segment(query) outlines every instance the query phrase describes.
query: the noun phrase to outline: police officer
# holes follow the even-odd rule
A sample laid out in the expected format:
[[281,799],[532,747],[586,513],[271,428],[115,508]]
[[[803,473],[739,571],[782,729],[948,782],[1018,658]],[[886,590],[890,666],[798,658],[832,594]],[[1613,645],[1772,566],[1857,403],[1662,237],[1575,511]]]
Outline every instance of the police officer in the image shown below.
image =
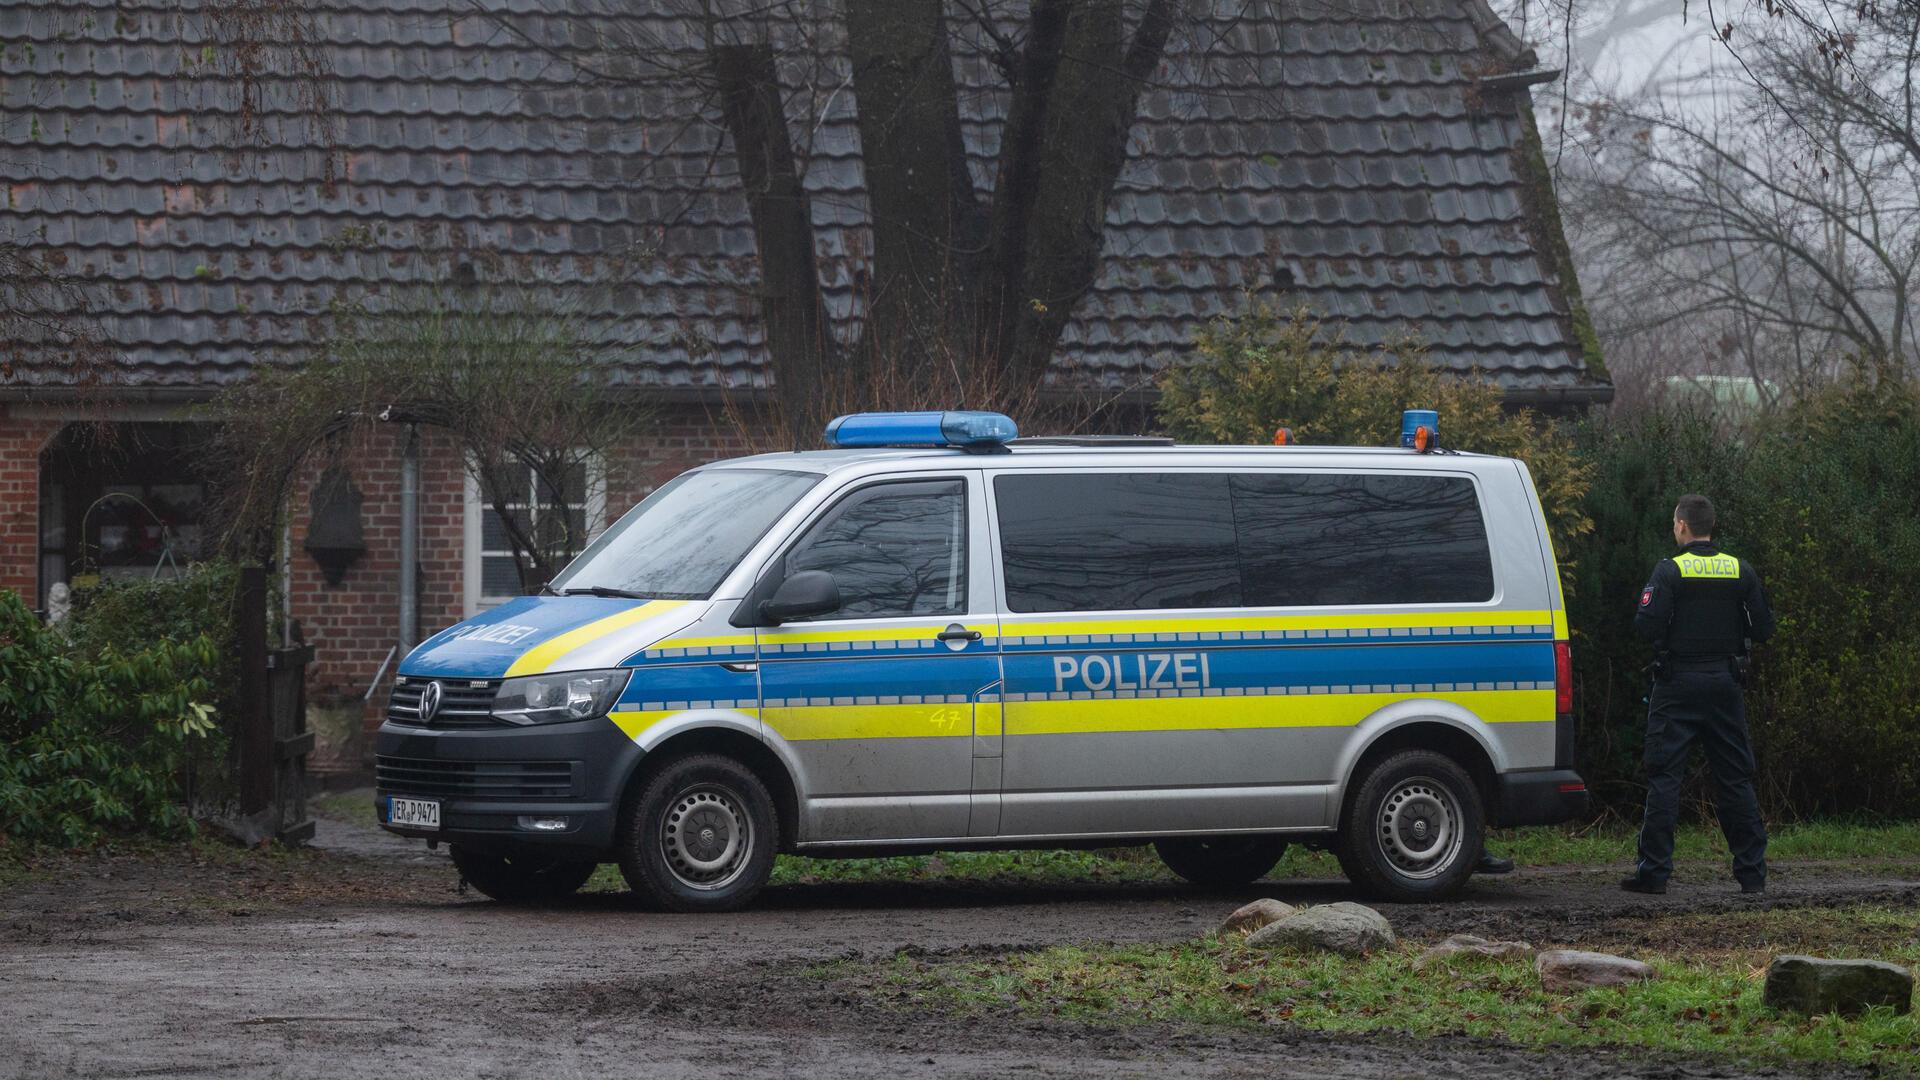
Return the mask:
[[1711,501],[1699,494],[1681,497],[1674,512],[1673,537],[1683,551],[1658,563],[1640,598],[1633,626],[1655,646],[1654,683],[1650,696],[1645,748],[1649,784],[1636,873],[1620,882],[1625,891],[1664,894],[1670,876],[1679,793],[1691,744],[1700,743],[1713,775],[1717,816],[1733,857],[1733,872],[1745,893],[1764,892],[1766,835],[1752,781],[1754,765],[1742,700],[1748,642],[1766,642],[1775,627],[1757,572],[1747,562],[1719,551],[1711,539],[1717,521]]

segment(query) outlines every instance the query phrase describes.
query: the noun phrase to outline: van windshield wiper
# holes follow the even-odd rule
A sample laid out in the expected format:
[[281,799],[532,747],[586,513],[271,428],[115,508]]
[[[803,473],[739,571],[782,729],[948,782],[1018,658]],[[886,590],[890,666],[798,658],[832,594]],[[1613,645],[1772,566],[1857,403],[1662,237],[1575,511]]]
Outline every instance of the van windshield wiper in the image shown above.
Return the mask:
[[606,597],[636,599],[648,599],[648,597],[626,590],[597,585],[580,588],[571,588],[559,591],[556,595],[590,595],[598,597]]

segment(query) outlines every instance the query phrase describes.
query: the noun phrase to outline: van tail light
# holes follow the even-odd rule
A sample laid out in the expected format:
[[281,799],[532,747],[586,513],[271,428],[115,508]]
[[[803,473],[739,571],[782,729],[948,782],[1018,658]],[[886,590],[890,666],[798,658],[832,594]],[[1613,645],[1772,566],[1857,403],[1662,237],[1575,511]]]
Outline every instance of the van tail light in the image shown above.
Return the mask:
[[1570,643],[1566,641],[1555,641],[1554,646],[1556,709],[1556,714],[1567,714],[1572,712],[1573,686]]
[[1555,729],[1555,768],[1570,769],[1575,768],[1576,744],[1575,722],[1572,713],[1572,670],[1570,644],[1566,641],[1556,641],[1554,645],[1556,706]]

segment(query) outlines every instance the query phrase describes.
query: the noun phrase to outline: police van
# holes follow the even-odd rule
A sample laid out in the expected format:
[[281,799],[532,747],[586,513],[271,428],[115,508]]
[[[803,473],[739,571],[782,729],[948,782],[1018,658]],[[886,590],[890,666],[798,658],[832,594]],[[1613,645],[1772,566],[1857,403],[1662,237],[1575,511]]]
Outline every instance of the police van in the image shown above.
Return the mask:
[[389,831],[449,843],[456,868],[483,893],[507,901],[569,894],[608,861],[645,900],[674,911],[726,911],[746,905],[767,880],[776,854],[859,856],[971,849],[1152,844],[1175,873],[1208,886],[1245,884],[1269,872],[1290,842],[1333,850],[1353,883],[1380,899],[1422,900],[1456,893],[1474,870],[1487,826],[1559,822],[1584,810],[1587,792],[1573,765],[1568,629],[1553,552],[1527,467],[1513,459],[1436,451],[1429,412],[1396,448],[1179,446],[1154,438],[1022,438],[1000,414],[947,412],[846,415],[828,427],[829,450],[756,456],[701,466],[663,485],[611,526],[538,595],[521,597],[435,635],[405,657],[377,743],[377,813]]

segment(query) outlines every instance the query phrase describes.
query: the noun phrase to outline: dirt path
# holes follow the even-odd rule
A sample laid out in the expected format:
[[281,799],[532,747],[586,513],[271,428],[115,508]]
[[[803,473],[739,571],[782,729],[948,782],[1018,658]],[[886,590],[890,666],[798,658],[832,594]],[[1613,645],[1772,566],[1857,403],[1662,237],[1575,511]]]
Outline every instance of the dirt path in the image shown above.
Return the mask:
[[[1099,1029],[1014,1018],[958,1019],[849,1000],[801,969],[836,957],[883,957],[904,946],[938,952],[1069,942],[1170,940],[1199,934],[1240,901],[1258,894],[1311,903],[1351,897],[1344,883],[1281,883],[1220,894],[1164,887],[793,886],[772,891],[756,910],[722,918],[637,912],[622,897],[600,894],[547,910],[516,910],[454,893],[445,863],[359,837],[267,869],[198,867],[208,884],[182,891],[180,869],[140,862],[96,866],[0,898],[0,1076],[501,1077],[764,1075],[1233,1075],[1349,1077],[1742,1076],[1738,1068],[1588,1052],[1538,1053],[1460,1040],[1340,1039],[1287,1030],[1229,1035],[1160,1028]],[[1627,942],[1648,913],[1751,909],[1724,884],[1681,886],[1664,899],[1624,896],[1600,871],[1486,878],[1463,903],[1383,910],[1410,938],[1433,938],[1456,930],[1523,932],[1537,943]],[[1783,867],[1765,905],[1830,905],[1874,898],[1920,904],[1920,883]]]

